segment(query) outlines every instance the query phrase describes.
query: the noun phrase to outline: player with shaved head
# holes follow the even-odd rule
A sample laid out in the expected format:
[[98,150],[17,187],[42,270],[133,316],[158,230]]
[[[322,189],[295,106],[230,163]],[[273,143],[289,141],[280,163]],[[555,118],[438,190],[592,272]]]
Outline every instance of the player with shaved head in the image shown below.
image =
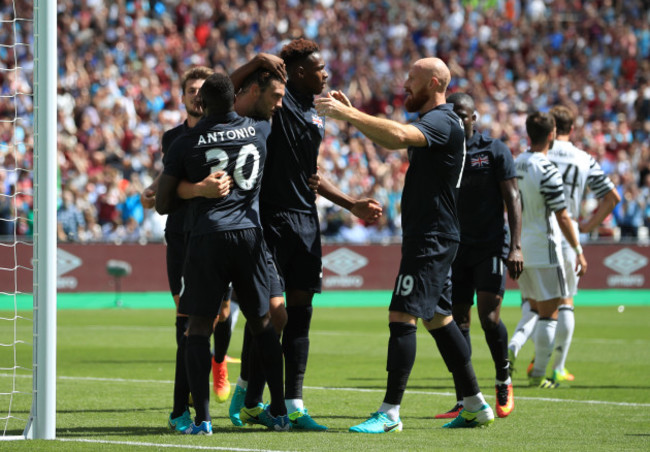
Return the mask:
[[390,149],[407,149],[410,165],[406,175],[402,199],[402,216],[403,234],[401,263],[389,309],[389,324],[390,332],[387,363],[387,388],[383,402],[377,411],[367,420],[350,428],[350,432],[367,433],[384,433],[400,431],[403,427],[399,414],[400,405],[415,358],[417,319],[421,318],[424,325],[433,337],[448,368],[459,383],[464,400],[464,408],[456,418],[443,426],[447,428],[469,428],[491,424],[495,416],[480,391],[470,359],[470,351],[458,327],[452,318],[451,291],[451,266],[460,240],[459,223],[456,214],[457,193],[460,183],[465,156],[465,136],[462,123],[446,100],[446,92],[450,79],[450,71],[441,59],[427,58],[416,61],[410,69],[404,88],[408,96],[405,102],[406,109],[419,115],[418,120],[410,125],[368,115],[354,108],[342,92],[333,92],[315,102],[319,114],[347,121],[380,146]]

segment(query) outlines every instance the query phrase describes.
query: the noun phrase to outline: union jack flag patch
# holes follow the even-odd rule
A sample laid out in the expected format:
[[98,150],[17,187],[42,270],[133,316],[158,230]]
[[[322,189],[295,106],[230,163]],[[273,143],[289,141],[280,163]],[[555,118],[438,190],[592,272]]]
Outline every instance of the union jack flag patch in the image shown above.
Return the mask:
[[479,155],[471,158],[470,162],[472,167],[477,167],[477,168],[489,166],[490,162],[488,156],[484,154]]
[[324,127],[323,119],[316,115],[312,115],[312,123],[317,125],[319,129]]

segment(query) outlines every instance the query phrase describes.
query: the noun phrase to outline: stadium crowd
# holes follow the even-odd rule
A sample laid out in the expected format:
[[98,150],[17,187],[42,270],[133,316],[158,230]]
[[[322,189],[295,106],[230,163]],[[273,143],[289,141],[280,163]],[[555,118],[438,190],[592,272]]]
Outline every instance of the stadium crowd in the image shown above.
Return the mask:
[[[413,2],[408,0],[278,0],[157,0],[141,1],[59,0],[58,5],[58,158],[60,174],[59,240],[79,241],[142,241],[162,239],[164,218],[140,205],[139,194],[162,169],[160,146],[162,133],[183,121],[179,78],[185,70],[199,63],[228,74],[261,51],[277,54],[284,41],[302,36],[318,42],[329,72],[328,89],[342,89],[360,110],[400,121],[411,120],[402,108],[408,63],[424,56],[437,56],[447,62],[453,74],[449,91],[469,92],[477,102],[478,127],[503,140],[516,156],[528,147],[524,122],[530,108],[545,110],[561,102],[578,114],[572,141],[593,155],[617,186],[623,200],[600,230],[601,237],[620,231],[621,236],[634,238],[650,224],[650,4],[648,0],[598,1],[543,0],[440,0]],[[376,198],[384,207],[384,216],[378,224],[367,226],[322,198],[318,200],[324,238],[351,242],[388,241],[400,238],[400,196],[408,161],[407,156],[378,147],[346,124],[328,119],[319,162],[320,171],[351,195]],[[28,45],[0,49],[0,235],[31,235],[33,147],[33,55]],[[0,43],[33,42],[31,22],[18,20],[15,29],[2,25]],[[14,18],[12,2],[1,2],[0,11],[3,21]],[[31,17],[30,4],[22,17]],[[594,208],[589,198],[584,209]]]

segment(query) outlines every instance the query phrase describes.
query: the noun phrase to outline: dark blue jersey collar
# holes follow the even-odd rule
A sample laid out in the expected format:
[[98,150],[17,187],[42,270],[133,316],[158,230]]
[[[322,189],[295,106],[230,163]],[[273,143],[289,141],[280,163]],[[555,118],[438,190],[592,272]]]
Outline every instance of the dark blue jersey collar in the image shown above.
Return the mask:
[[217,114],[208,116],[204,116],[201,121],[207,120],[211,122],[222,123],[231,122],[240,116],[234,111],[229,111],[231,112]]
[[425,112],[420,114],[419,112],[418,117],[419,118],[421,118],[431,111],[438,109],[443,110],[449,110],[453,111],[453,105],[449,103],[444,103],[446,104],[441,104]]

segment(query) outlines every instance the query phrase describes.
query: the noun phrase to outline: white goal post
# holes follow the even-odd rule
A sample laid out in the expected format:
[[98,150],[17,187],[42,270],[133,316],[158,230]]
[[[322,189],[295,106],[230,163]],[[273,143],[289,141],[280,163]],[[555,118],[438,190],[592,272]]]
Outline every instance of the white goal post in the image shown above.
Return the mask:
[[33,399],[30,418],[25,430],[25,437],[39,439],[54,439],[56,435],[56,327],[57,312],[56,274],[57,158],[57,119],[56,105],[57,83],[57,25],[56,20],[57,0],[34,0],[34,94],[35,98],[34,119],[34,218],[35,222],[34,237],[34,278]]
[[[16,105],[18,97],[33,95],[33,209],[34,217],[32,265],[28,268],[26,263],[18,263],[16,248],[18,243],[26,244],[24,239],[17,240],[15,225],[13,243],[4,246],[14,253],[14,267],[2,268],[3,272],[14,273],[14,293],[2,293],[4,299],[8,297],[14,300],[14,317],[1,319],[14,325],[4,330],[13,330],[13,342],[2,343],[2,347],[13,348],[13,364],[2,362],[0,366],[4,371],[13,371],[1,377],[13,378],[12,387],[1,395],[7,398],[9,412],[2,415],[5,432],[0,432],[0,440],[43,439],[54,439],[56,435],[56,393],[57,295],[56,291],[57,147],[57,114],[56,110],[57,90],[57,0],[34,0],[32,17],[28,17],[32,8],[21,0],[13,0],[13,18],[2,17],[3,27],[13,25],[14,43],[2,43],[9,55],[14,54],[14,64],[3,69],[16,79],[20,76],[28,79],[15,54],[31,44],[18,36],[24,37],[28,24],[33,32],[33,69],[32,92],[25,92],[17,88],[6,97]],[[18,274],[20,269],[32,270],[33,305],[32,314],[32,336],[30,341],[26,330],[18,339],[18,320],[31,320],[18,314],[18,305],[16,300],[24,295],[19,289]],[[28,418],[22,418],[24,427],[23,434],[6,434],[9,421],[21,421],[20,416],[14,416],[14,398],[31,395],[31,405]],[[31,123],[32,118],[24,117],[15,107],[15,117],[3,119],[4,123],[13,123],[14,133],[13,143],[8,152],[14,152],[19,143],[16,137],[16,125]],[[31,343],[31,370],[17,361],[17,346]],[[21,371],[31,371],[31,391],[21,389],[16,379],[24,376]],[[6,173],[29,170],[17,167],[15,171],[5,167]],[[16,216],[7,221],[15,223],[20,219]],[[2,355],[6,358],[10,357],[11,352]],[[15,195],[2,195],[13,199]]]

